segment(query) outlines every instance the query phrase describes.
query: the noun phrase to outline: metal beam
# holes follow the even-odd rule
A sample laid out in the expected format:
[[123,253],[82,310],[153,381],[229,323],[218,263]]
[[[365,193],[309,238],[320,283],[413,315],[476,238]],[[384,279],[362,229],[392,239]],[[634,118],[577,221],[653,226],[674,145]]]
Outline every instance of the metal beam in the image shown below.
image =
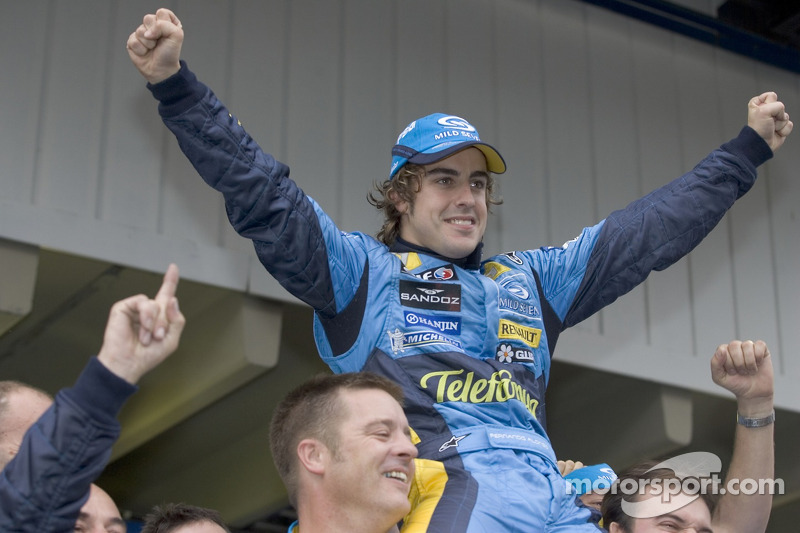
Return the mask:
[[583,2],[605,8],[613,11],[657,26],[665,29],[792,72],[800,73],[800,50],[774,42],[759,35],[745,31],[715,18],[662,0],[582,0]]

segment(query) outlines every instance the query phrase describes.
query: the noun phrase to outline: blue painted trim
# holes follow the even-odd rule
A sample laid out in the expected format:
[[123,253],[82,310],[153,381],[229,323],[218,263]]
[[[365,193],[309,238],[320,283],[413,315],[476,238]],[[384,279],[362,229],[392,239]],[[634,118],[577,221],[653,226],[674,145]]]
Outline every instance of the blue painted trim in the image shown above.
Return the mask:
[[586,3],[596,5],[616,12],[707,43],[795,73],[800,73],[800,50],[773,42],[761,36],[743,30],[712,17],[662,0],[581,0]]

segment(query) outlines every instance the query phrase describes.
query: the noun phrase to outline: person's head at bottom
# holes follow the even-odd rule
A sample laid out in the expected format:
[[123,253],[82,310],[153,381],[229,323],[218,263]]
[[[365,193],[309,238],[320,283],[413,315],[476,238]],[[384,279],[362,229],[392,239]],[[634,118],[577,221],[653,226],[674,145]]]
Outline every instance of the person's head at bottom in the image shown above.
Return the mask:
[[81,509],[74,530],[77,533],[125,533],[127,529],[126,524],[121,515],[116,504],[110,496],[102,489],[96,485],[92,484],[90,490],[90,494],[87,501]]
[[603,523],[610,533],[660,533],[664,532],[701,533],[712,533],[711,520],[716,501],[709,495],[704,493],[692,494],[682,490],[682,480],[671,469],[653,468],[657,463],[653,461],[635,466],[620,474],[612,489],[605,497],[602,504]]
[[141,533],[230,533],[219,512],[214,510],[182,503],[170,503],[165,505],[155,506],[145,518],[145,522]]
[[[52,397],[42,390],[17,381],[0,381],[0,467],[5,467],[18,453],[26,432],[53,403]],[[113,499],[102,489],[93,483],[90,488],[88,499],[82,507],[75,525],[74,531],[78,533],[126,533],[126,525]]]
[[402,519],[410,510],[408,495],[414,472],[414,461],[418,451],[411,441],[409,424],[402,408],[403,395],[399,386],[387,379],[367,372],[332,375],[320,375],[304,383],[289,393],[274,411],[270,433],[270,443],[274,461],[287,489],[290,502],[296,507],[301,531],[363,531],[386,532]]

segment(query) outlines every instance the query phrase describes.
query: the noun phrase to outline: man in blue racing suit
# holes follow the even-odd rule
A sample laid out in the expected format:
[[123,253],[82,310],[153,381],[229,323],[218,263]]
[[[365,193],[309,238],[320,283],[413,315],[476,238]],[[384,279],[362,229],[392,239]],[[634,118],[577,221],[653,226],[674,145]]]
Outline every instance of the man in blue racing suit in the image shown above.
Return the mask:
[[342,233],[324,211],[289,178],[289,168],[262,150],[210,90],[179,60],[184,30],[173,12],[162,9],[146,16],[127,41],[129,55],[159,103],[159,113],[202,178],[224,196],[228,216],[235,230],[252,241],[265,268],[290,292],[315,310],[314,329],[318,351],[334,373],[367,370],[389,377],[404,387],[407,414],[425,473],[423,492],[412,490],[413,510],[402,526],[404,531],[596,531],[587,510],[577,507],[566,488],[546,433],[544,397],[553,349],[560,332],[586,318],[645,280],[650,271],[666,268],[692,250],[754,182],[757,166],[769,159],[793,128],[775,93],[766,93],[750,101],[748,123],[739,136],[711,153],[694,170],[590,227],[562,247],[510,252],[481,261],[481,247],[495,173],[505,172],[505,162],[465,119],[441,114],[429,115],[410,124],[397,140],[390,177],[372,201],[386,210],[389,219],[379,235],[384,243],[362,233]]

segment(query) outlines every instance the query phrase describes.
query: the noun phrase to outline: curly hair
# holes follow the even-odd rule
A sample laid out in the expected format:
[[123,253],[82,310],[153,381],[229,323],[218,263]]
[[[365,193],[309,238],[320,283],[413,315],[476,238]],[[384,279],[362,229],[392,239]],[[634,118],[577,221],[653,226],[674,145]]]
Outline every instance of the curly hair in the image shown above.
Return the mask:
[[[420,189],[421,180],[425,174],[425,170],[423,166],[407,162],[392,179],[374,183],[374,189],[367,194],[367,199],[371,205],[384,212],[384,223],[375,237],[388,246],[394,243],[400,233],[400,225],[402,213],[396,208],[397,202],[406,202],[413,208],[414,200]],[[502,199],[494,196],[495,180],[490,173],[486,188],[486,203],[491,213],[491,205],[499,205],[503,203]]]

